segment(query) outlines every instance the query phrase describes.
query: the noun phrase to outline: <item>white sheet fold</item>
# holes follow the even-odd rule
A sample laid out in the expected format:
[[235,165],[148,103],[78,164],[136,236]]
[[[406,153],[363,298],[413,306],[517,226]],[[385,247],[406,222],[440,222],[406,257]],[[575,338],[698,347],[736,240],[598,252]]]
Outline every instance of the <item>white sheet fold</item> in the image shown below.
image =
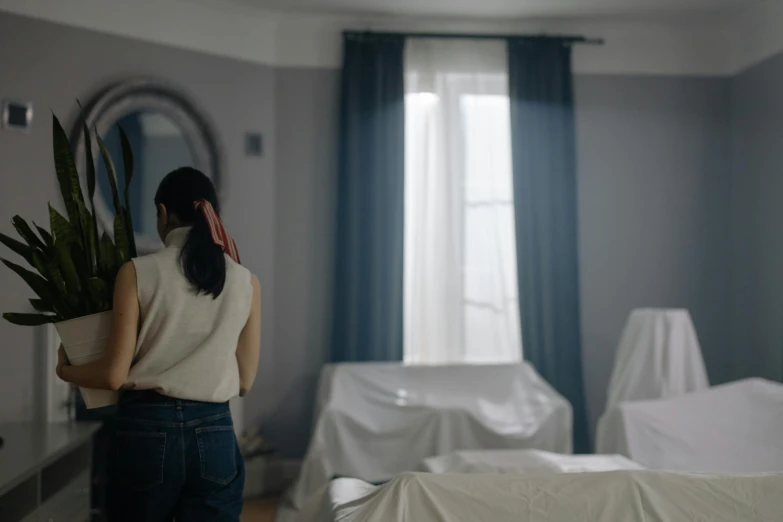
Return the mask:
[[322,375],[316,425],[299,479],[291,494],[292,505],[300,509],[310,496],[334,477],[355,477],[375,484],[389,480],[400,473],[416,470],[423,459],[462,449],[521,449],[532,448],[562,453],[571,453],[572,413],[570,404],[558,394],[527,364],[480,366],[465,365],[445,366],[408,366],[390,363],[327,365]]
[[783,521],[783,475],[720,476],[641,471],[614,471],[601,473],[558,474],[545,477],[528,477],[509,475],[443,475],[412,473],[402,474],[384,486],[374,487],[353,479],[337,479],[322,490],[299,516],[298,522],[593,522],[777,522]]

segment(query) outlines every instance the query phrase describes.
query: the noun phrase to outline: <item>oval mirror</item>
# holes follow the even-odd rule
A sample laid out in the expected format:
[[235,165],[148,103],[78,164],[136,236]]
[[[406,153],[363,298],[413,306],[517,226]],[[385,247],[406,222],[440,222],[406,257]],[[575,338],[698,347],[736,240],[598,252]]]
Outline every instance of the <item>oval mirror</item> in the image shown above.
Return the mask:
[[[183,166],[191,166],[200,170],[212,179],[219,191],[221,185],[219,148],[211,128],[206,119],[183,94],[165,84],[149,80],[135,80],[116,85],[101,94],[89,107],[85,115],[88,126],[100,134],[113,158],[121,191],[125,184],[125,173],[123,168],[119,128],[123,129],[128,137],[134,156],[134,166],[130,189],[130,206],[137,246],[140,255],[162,247],[157,232],[154,197],[159,183],[168,172]],[[104,164],[95,142],[93,147],[97,176],[95,199],[96,215],[111,236],[113,228],[114,210],[112,194]],[[72,134],[72,143],[77,155],[77,168],[83,177],[86,170],[82,144],[84,138],[80,121]]]

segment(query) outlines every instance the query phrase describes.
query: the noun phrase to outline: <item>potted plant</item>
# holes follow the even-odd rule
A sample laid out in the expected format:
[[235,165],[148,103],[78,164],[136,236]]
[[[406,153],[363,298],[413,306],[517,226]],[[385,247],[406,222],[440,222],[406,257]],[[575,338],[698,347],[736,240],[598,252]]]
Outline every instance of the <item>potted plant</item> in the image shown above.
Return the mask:
[[[96,188],[96,174],[90,129],[83,123],[86,165],[87,199],[83,191],[69,140],[59,120],[53,114],[53,149],[55,170],[66,211],[67,218],[49,205],[49,231],[33,223],[35,230],[20,216],[12,217],[12,223],[22,242],[0,233],[0,242],[22,258],[33,270],[4,259],[3,263],[26,282],[36,296],[29,301],[37,313],[6,313],[2,316],[11,323],[24,326],[55,325],[71,365],[79,365],[94,361],[105,351],[111,327],[114,283],[120,266],[137,255],[130,211],[129,187],[133,170],[133,157],[127,135],[119,128],[125,177],[124,198],[120,196],[115,168],[108,149],[96,130],[95,137],[110,183],[115,211],[113,238],[105,231],[99,231],[93,199]],[[81,389],[87,408],[107,406],[116,402],[116,394],[110,391]]]

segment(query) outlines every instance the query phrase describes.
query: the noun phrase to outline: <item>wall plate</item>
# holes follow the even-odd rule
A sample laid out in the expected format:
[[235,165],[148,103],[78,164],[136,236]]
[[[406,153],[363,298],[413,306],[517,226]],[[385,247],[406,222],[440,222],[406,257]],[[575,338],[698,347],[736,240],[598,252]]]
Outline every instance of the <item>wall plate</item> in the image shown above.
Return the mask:
[[3,128],[11,130],[17,130],[23,132],[30,132],[32,126],[33,116],[33,106],[32,102],[22,102],[10,100],[3,100],[2,121]]
[[263,154],[263,142],[261,133],[257,132],[247,132],[245,135],[245,152],[246,156],[253,157],[261,157]]

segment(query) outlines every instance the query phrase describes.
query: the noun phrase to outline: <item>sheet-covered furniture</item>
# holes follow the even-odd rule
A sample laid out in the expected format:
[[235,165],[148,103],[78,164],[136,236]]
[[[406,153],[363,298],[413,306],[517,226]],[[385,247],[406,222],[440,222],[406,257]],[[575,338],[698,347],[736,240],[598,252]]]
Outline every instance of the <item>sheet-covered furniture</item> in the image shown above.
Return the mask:
[[457,474],[449,475],[406,473],[382,486],[375,487],[354,479],[338,479],[322,489],[299,514],[296,522],[442,522],[473,522],[480,521],[503,522],[707,522],[777,522],[783,520],[783,474],[741,476],[684,474],[646,471],[615,471],[602,473],[557,474],[543,477],[528,477],[502,474],[486,475]]
[[397,363],[333,364],[323,371],[317,403],[317,419],[312,439],[303,463],[301,474],[291,493],[290,499],[295,507],[301,507],[310,496],[334,477],[354,477],[374,484],[389,480],[400,473],[417,469],[423,459],[461,449],[519,449],[532,448],[570,454],[572,435],[572,413],[569,403],[558,394],[527,364],[484,366],[465,365],[451,366],[408,366]]
[[420,471],[443,474],[450,473],[500,473],[524,475],[538,475],[558,473],[597,472],[621,470],[642,470],[642,466],[620,455],[566,455],[538,450],[474,450],[472,451],[458,451],[442,456],[426,458],[420,467]]
[[709,384],[701,350],[689,312],[685,310],[661,309],[640,309],[632,311],[628,319],[617,350],[607,397],[606,412],[623,402],[667,398],[708,389]]
[[597,453],[620,453],[649,469],[658,469],[726,473],[783,472],[783,385],[760,379],[749,379],[714,387],[701,392],[665,400],[632,402],[623,403],[606,414],[599,424],[597,439]]

